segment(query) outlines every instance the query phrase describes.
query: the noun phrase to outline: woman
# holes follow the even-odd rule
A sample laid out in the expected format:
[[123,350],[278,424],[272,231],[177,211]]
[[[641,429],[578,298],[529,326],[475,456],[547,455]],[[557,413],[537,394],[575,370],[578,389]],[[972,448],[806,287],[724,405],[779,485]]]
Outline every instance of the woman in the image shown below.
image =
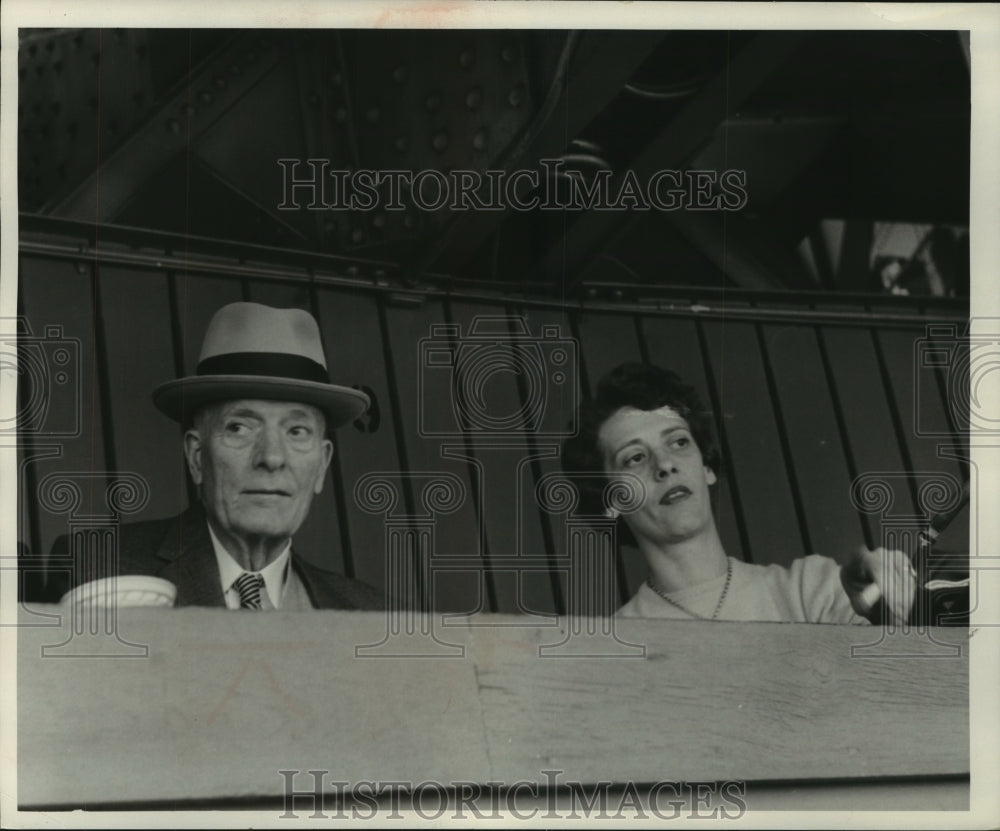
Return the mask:
[[[637,477],[645,490],[638,508],[622,516],[621,540],[637,546],[646,559],[650,576],[617,614],[624,617],[835,623],[867,623],[864,617],[887,582],[884,569],[889,563],[908,585],[909,561],[901,552],[860,552],[843,577],[836,561],[816,554],[794,560],[790,566],[749,564],[726,555],[716,527],[710,495],[719,478],[720,456],[711,419],[694,390],[672,372],[649,364],[622,364],[599,381],[594,399],[583,403],[578,414],[579,434],[563,443],[562,462],[566,472],[583,473],[601,471],[606,478]],[[913,597],[899,597],[892,608],[897,617],[904,617]]]

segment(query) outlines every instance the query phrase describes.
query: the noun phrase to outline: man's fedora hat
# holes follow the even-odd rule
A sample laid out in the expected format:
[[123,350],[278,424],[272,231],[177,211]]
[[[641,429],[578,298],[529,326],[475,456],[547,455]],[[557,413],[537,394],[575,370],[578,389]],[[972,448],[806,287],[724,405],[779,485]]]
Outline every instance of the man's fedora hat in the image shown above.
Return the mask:
[[298,309],[280,309],[250,302],[236,302],[223,307],[214,315],[207,329],[195,375],[164,383],[153,392],[153,401],[160,410],[175,421],[186,422],[204,405],[225,400],[250,399],[289,401],[314,405],[325,412],[330,430],[360,417],[370,404],[368,396],[359,390],[331,384],[316,320],[308,312]]

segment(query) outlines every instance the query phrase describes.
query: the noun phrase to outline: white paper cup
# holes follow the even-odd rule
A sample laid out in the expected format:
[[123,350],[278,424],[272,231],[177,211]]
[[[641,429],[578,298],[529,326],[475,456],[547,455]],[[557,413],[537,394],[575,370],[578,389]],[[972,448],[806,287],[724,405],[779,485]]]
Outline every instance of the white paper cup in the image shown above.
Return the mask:
[[121,575],[114,577],[102,578],[79,585],[65,594],[60,602],[67,605],[89,605],[127,607],[173,607],[176,597],[176,586],[163,578],[145,575]]

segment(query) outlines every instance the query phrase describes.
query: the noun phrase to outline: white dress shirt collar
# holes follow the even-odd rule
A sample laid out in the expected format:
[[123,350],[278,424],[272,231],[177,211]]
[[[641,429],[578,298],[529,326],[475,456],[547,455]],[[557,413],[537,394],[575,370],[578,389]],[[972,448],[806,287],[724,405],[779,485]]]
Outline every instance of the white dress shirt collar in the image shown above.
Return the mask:
[[[225,548],[212,528],[211,523],[207,523],[219,569],[221,585],[228,609],[240,609],[240,593],[233,587],[233,583],[246,571]],[[291,540],[289,540],[279,555],[258,573],[264,578],[267,595],[274,609],[280,609],[287,579],[290,560]]]

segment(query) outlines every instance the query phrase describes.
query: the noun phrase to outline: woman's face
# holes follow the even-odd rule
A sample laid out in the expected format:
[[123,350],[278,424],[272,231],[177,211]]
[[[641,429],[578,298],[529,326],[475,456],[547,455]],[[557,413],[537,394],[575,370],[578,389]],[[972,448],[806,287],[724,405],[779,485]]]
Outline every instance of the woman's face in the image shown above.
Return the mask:
[[695,537],[714,525],[708,488],[717,481],[714,472],[706,466],[686,419],[667,406],[651,411],[625,407],[618,410],[602,424],[598,432],[598,446],[603,458],[605,472],[614,478],[615,474],[628,473],[639,477],[645,488],[645,497],[639,509],[623,517],[638,540],[655,544],[674,543]]

